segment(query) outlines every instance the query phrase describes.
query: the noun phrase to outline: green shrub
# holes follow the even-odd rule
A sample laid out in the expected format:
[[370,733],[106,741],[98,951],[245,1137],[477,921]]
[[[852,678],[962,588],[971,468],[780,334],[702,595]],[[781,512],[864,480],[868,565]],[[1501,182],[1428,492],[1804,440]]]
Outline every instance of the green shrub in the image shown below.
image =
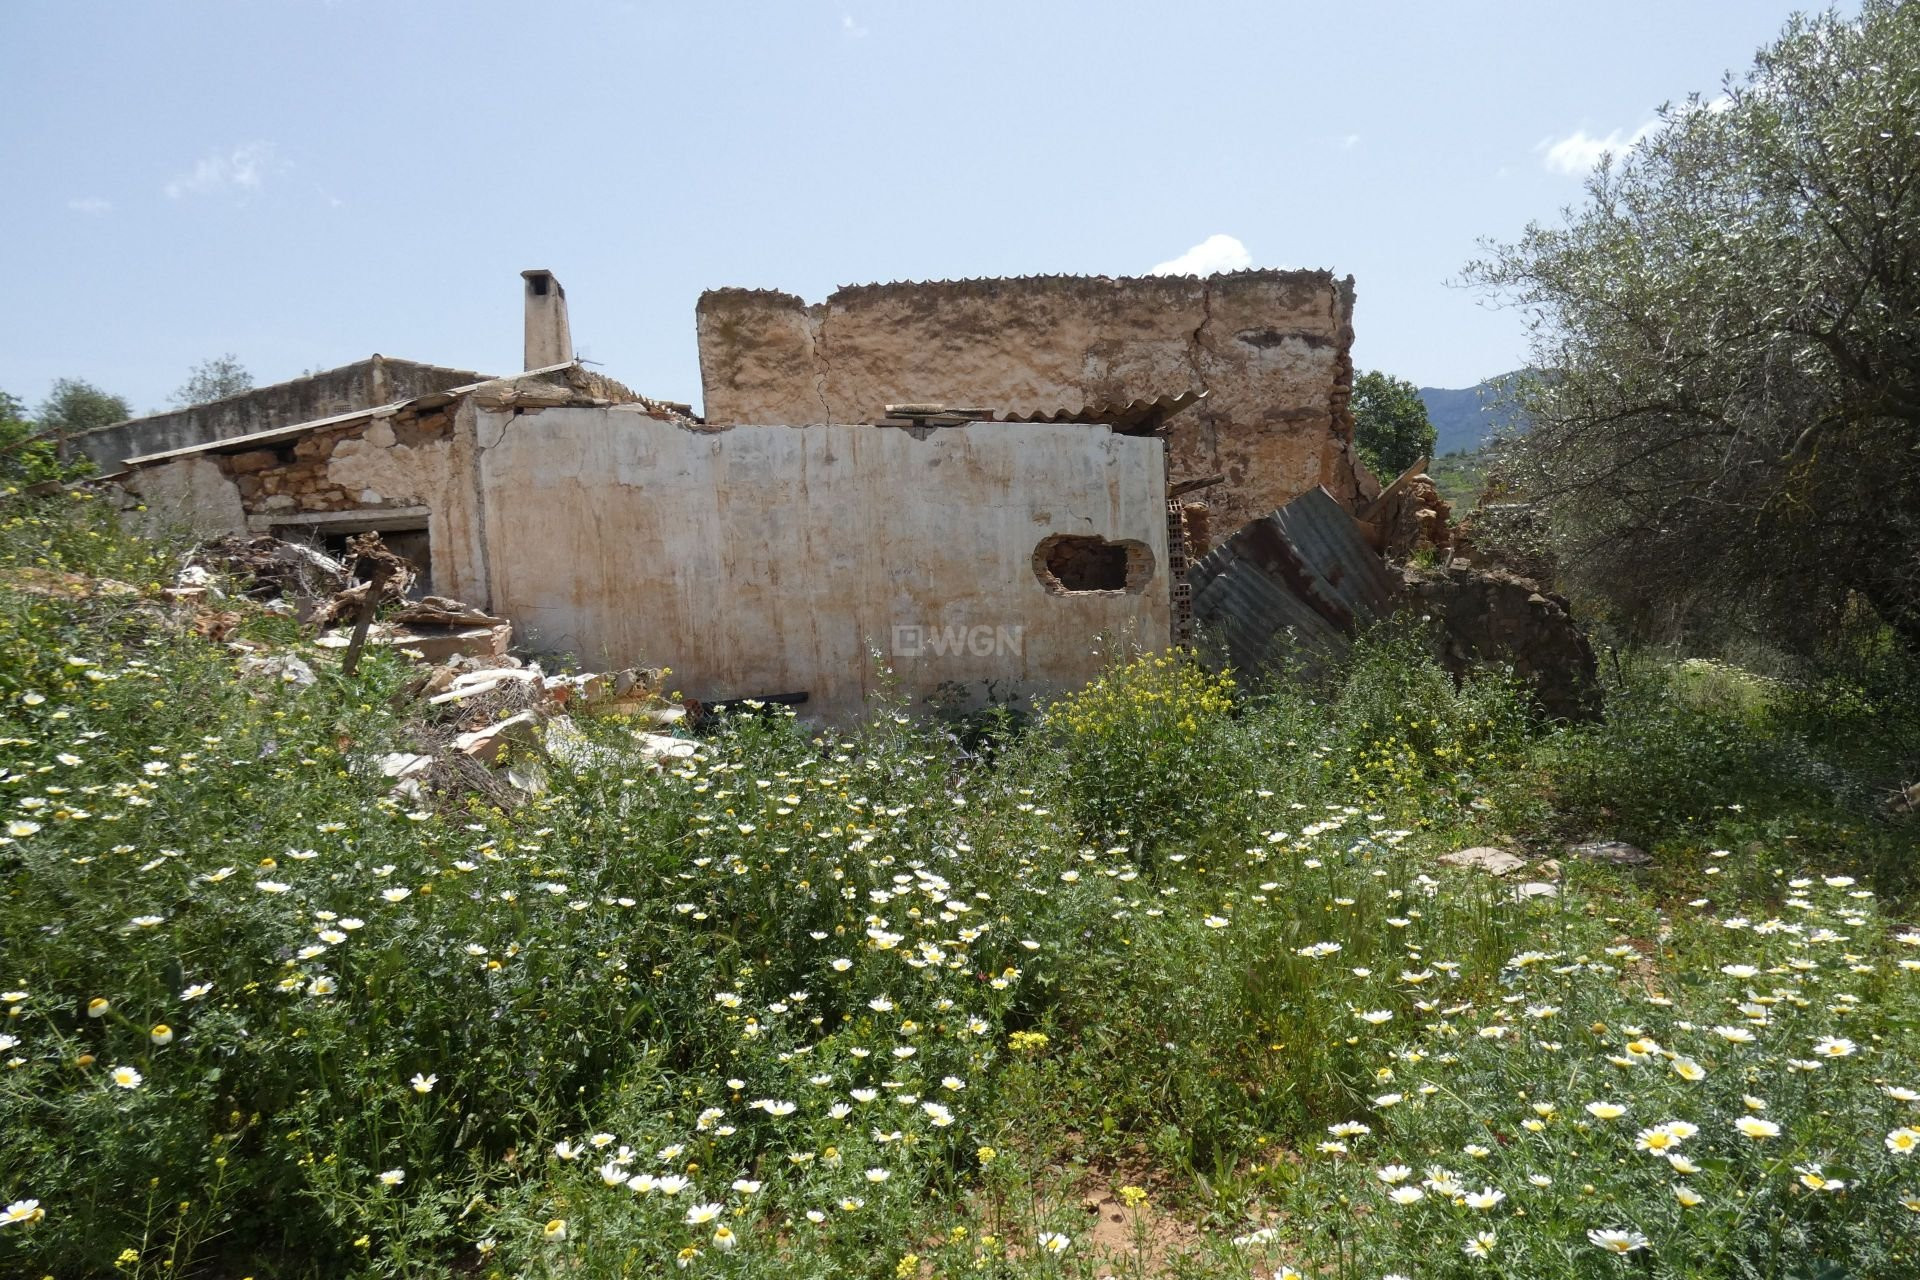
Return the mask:
[[1075,816],[1090,839],[1104,843],[1122,839],[1152,855],[1195,834],[1209,819],[1211,805],[1222,797],[1238,793],[1245,770],[1222,748],[1224,719],[1232,707],[1233,681],[1226,675],[1206,672],[1188,653],[1178,651],[1115,661],[1097,680],[1048,707],[1040,719],[1041,740],[1062,762],[1062,780]]
[[[544,761],[545,790],[503,810],[478,794],[407,797],[370,766],[420,732],[397,658],[374,654],[351,681],[280,619],[246,614],[239,636],[294,647],[318,674],[307,688],[247,676],[158,589],[175,549],[124,538],[91,502],[61,498],[0,522],[0,1133],[0,1273],[135,1276],[668,1275],[780,1276],[1095,1275],[1145,1260],[1096,1261],[1080,1201],[1099,1169],[1141,1169],[1162,1208],[1201,1223],[1179,1274],[1244,1277],[1251,1262],[1339,1273],[1596,1277],[1614,1265],[1584,1232],[1639,1231],[1668,1275],[1783,1274],[1794,1256],[1848,1256],[1864,1275],[1911,1270],[1917,1181],[1893,1134],[1911,1123],[1920,940],[1860,885],[1781,873],[1879,839],[1797,780],[1819,719],[1779,690],[1762,706],[1670,695],[1653,670],[1608,725],[1536,735],[1509,683],[1452,680],[1394,638],[1369,641],[1332,688],[1242,696],[1177,655],[1122,664],[1021,736],[968,755],[943,732],[887,710],[849,734],[811,730],[784,711],[723,717],[681,759],[643,763],[621,723],[585,721]],[[1516,824],[1605,820],[1665,839],[1651,888],[1585,867],[1548,900],[1436,863],[1457,838]],[[1615,1097],[1636,1122],[1689,1121],[1702,1173],[1677,1175],[1580,1107]],[[1422,1167],[1417,1204],[1383,1201],[1387,1161]],[[1781,1126],[1773,1146],[1731,1128],[1744,1112]],[[1543,784],[1575,807],[1541,818]],[[1676,1177],[1704,1198],[1696,1213],[1673,1196]],[[1506,1198],[1480,1210],[1467,1197],[1486,1184]],[[1486,1261],[1459,1252],[1490,1228]]]

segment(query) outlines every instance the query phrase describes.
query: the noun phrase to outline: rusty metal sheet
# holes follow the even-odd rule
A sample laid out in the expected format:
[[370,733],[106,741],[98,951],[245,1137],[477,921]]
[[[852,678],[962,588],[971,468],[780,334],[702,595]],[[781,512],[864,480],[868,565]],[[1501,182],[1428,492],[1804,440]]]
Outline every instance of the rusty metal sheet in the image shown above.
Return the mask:
[[1378,554],[1367,545],[1355,520],[1324,488],[1316,488],[1268,515],[1247,523],[1189,569],[1194,619],[1206,643],[1235,670],[1248,674],[1288,670],[1310,677],[1325,671],[1345,653],[1358,629],[1392,612],[1392,583]]
[[930,427],[958,426],[980,420],[1016,423],[1105,425],[1118,435],[1153,435],[1161,433],[1169,419],[1205,398],[1207,392],[1188,390],[1173,394],[1127,400],[1106,400],[1036,409],[998,409],[939,403],[886,403],[886,417],[876,425]]
[[1205,391],[1184,390],[1178,393],[1122,401],[1111,400],[1032,411],[996,413],[997,420],[1011,422],[1106,424],[1120,434],[1151,434],[1158,431],[1169,419],[1205,398]]

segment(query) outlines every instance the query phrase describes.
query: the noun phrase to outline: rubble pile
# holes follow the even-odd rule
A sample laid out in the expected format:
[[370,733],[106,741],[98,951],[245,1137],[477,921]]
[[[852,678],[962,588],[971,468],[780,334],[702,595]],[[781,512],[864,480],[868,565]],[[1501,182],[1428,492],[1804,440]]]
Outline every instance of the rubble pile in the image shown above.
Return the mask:
[[1429,460],[1422,458],[1401,474],[1372,501],[1361,505],[1354,514],[1368,543],[1390,559],[1404,558],[1422,551],[1445,552],[1451,544],[1451,507],[1426,471]]
[[1333,672],[1361,629],[1388,616],[1413,614],[1425,624],[1435,657],[1457,680],[1480,668],[1505,667],[1523,682],[1544,714],[1570,720],[1595,719],[1601,711],[1596,656],[1565,599],[1516,574],[1470,566],[1451,554],[1447,507],[1418,464],[1401,475],[1357,518],[1323,489],[1305,494],[1258,521],[1251,521],[1194,564],[1187,577],[1205,650],[1245,675],[1280,674],[1313,680]]
[[1551,717],[1586,721],[1598,717],[1600,703],[1597,660],[1587,637],[1571,616],[1568,600],[1514,574],[1459,565],[1428,569],[1408,565],[1400,567],[1401,597],[1429,621],[1435,657],[1457,679],[1479,666],[1505,664],[1526,685],[1537,705]]
[[223,580],[237,588],[237,594],[261,602],[286,601],[295,605],[295,613],[304,602],[309,610],[352,586],[352,576],[346,564],[309,545],[263,536],[247,539],[229,536],[201,544],[190,553],[168,594],[178,599],[222,598],[223,590],[214,584]]
[[[510,654],[512,623],[464,602],[440,596],[405,599],[414,570],[370,534],[354,539],[344,560],[312,547],[269,537],[222,539],[199,546],[188,556],[165,595],[192,610],[192,629],[241,653],[239,676],[265,690],[275,685],[308,686],[320,678],[306,657],[228,636],[244,615],[215,604],[245,601],[317,628],[314,646],[322,652],[344,651],[375,577],[382,582],[380,600],[386,615],[367,628],[366,642],[419,662],[422,668],[396,697],[416,709],[413,749],[362,758],[361,767],[393,780],[396,793],[420,803],[431,796],[479,790],[508,806],[543,788],[547,760],[577,766],[616,756],[656,762],[691,754],[696,745],[670,732],[687,721],[688,711],[665,697],[665,669],[628,669],[607,673],[554,674]],[[621,717],[627,722],[616,752],[581,730],[575,718]]]

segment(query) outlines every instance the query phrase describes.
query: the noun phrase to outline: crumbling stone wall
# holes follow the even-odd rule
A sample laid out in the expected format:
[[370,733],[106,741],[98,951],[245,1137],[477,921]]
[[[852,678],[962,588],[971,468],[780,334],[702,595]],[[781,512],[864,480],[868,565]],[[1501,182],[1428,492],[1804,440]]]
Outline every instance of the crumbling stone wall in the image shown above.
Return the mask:
[[[372,511],[418,503],[427,489],[438,489],[445,463],[441,456],[451,437],[452,411],[446,406],[416,415],[356,419],[336,427],[320,428],[293,439],[246,451],[210,455],[211,460],[233,479],[247,515],[268,517],[327,512]],[[384,479],[392,492],[374,487]]]
[[1476,570],[1459,565],[1426,570],[1409,564],[1400,568],[1402,608],[1417,613],[1427,622],[1436,658],[1458,678],[1483,665],[1509,665],[1547,715],[1572,720],[1590,720],[1601,714],[1601,696],[1596,659],[1588,639],[1570,614],[1568,601],[1532,581],[1505,572]]
[[93,460],[102,473],[118,472],[129,458],[181,449],[361,410],[481,382],[490,375],[376,355],[370,359],[171,412],[132,419],[73,436],[69,444]]
[[1352,281],[1324,272],[1258,270],[1211,277],[1054,277],[859,286],[840,290],[813,307],[790,293],[737,289],[710,291],[698,303],[698,333],[706,420],[709,426],[876,422],[888,403],[947,403],[1025,416],[1197,390],[1208,397],[1170,422],[1170,476],[1174,481],[1223,473],[1227,481],[1206,493],[1215,528],[1227,531],[1319,485],[1351,507],[1360,493],[1351,452]]

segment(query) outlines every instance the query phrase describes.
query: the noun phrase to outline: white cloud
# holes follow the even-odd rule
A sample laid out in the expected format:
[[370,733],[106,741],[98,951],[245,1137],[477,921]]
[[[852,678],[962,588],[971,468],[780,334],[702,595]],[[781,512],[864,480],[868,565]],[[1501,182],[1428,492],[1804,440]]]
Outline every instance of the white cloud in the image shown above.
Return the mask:
[[103,215],[111,211],[113,207],[112,202],[103,198],[90,196],[68,200],[67,207],[72,211],[91,216]]
[[164,191],[169,198],[177,199],[191,195],[211,194],[227,190],[246,192],[258,190],[267,176],[291,166],[278,160],[274,143],[257,141],[234,147],[230,150],[211,153],[201,158],[190,172],[177,176],[165,184]]
[[1590,135],[1583,130],[1577,130],[1564,138],[1544,140],[1537,149],[1542,152],[1544,166],[1551,171],[1579,177],[1593,170],[1603,155],[1611,153],[1617,160],[1658,126],[1658,120],[1650,120],[1631,133],[1624,136],[1617,129],[1604,137]]
[[843,33],[850,38],[863,38],[869,34],[869,28],[858,23],[850,12],[842,15],[841,25]]
[[1254,264],[1251,254],[1237,238],[1223,234],[1213,234],[1174,259],[1154,266],[1148,274],[1156,276],[1181,275],[1197,275],[1202,276],[1248,268]]
[[1361,135],[1355,133],[1351,133],[1344,136],[1341,140],[1340,145],[1343,150],[1351,151],[1359,145],[1361,141]]

